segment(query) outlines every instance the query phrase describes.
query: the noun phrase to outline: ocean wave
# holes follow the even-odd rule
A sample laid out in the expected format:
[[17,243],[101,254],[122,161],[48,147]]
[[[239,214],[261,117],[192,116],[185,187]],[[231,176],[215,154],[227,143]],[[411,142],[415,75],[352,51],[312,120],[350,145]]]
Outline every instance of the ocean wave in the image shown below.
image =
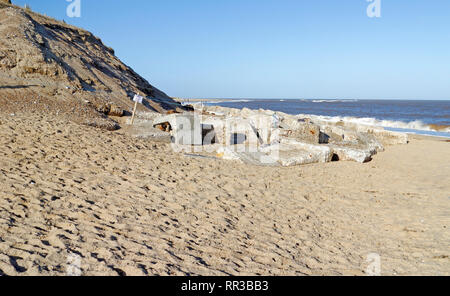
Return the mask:
[[341,103],[354,102],[358,102],[358,100],[340,100],[337,99],[333,100],[312,100],[313,103],[339,103],[343,102]]
[[182,101],[181,104],[185,106],[186,105],[191,105],[195,106],[200,105],[222,104],[227,103],[245,103],[253,101],[251,100],[208,100],[210,101],[207,100],[203,101]]
[[190,103],[192,102],[182,101],[180,103],[182,106],[193,105],[196,103],[194,102]]
[[226,104],[226,102],[231,103],[244,103],[253,101],[255,100],[250,100],[246,99],[248,100],[232,100],[224,101]]
[[391,128],[396,128],[413,130],[428,131],[433,131],[450,133],[450,125],[443,125],[431,124],[425,123],[419,120],[408,122],[388,120],[382,120],[374,118],[343,117],[339,116],[326,116],[312,115],[301,114],[301,116],[316,118],[319,120],[333,122],[337,122],[341,121],[367,125],[371,126],[375,126]]

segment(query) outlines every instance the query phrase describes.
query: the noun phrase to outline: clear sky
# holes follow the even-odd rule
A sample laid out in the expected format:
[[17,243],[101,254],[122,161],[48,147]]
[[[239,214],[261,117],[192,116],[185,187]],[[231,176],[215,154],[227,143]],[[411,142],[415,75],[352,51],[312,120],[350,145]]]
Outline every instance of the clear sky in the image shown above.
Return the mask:
[[81,18],[68,18],[65,9],[70,3],[65,0],[12,0],[15,4],[23,6],[26,2],[34,10],[89,30],[102,39],[105,44],[114,48],[118,57],[153,84],[171,96],[213,98],[330,98],[353,99],[450,99],[450,0],[381,0],[381,18],[368,18],[366,8],[370,3],[365,0],[108,0],[81,0]]

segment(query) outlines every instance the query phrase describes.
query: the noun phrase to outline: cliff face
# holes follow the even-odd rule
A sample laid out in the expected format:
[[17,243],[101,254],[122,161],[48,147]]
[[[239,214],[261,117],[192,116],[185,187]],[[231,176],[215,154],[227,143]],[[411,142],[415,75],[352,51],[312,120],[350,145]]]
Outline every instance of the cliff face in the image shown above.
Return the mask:
[[151,85],[144,79],[123,63],[115,56],[114,50],[104,45],[101,40],[89,32],[15,6],[10,5],[1,0],[0,5],[0,108],[17,112],[28,109],[43,109],[58,113],[72,112],[79,113],[76,117],[83,117],[102,116],[95,111],[97,105],[113,104],[128,110],[133,106],[132,98],[135,93],[140,93],[149,99],[146,107],[151,110],[164,113],[170,110],[183,110],[182,106],[170,98],[164,93]]

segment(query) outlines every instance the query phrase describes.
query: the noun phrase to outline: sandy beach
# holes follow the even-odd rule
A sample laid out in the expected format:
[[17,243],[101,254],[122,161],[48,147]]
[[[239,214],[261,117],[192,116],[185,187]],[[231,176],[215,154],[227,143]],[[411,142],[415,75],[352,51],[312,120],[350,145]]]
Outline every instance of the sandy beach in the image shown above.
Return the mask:
[[368,264],[367,256],[372,253],[380,254],[382,275],[450,275],[450,142],[436,138],[412,137],[408,145],[390,146],[366,164],[345,161],[290,167],[259,167],[225,160],[191,158],[172,152],[170,144],[132,137],[126,127],[116,131],[107,131],[73,123],[62,118],[33,113],[11,114],[2,112],[0,121],[0,275],[66,275],[69,258],[78,257],[82,275],[364,275]]
[[[341,50],[341,44],[333,41],[346,37],[341,33],[356,26],[354,23],[333,33],[342,24],[341,18],[328,17],[339,22],[323,28],[324,22],[315,12],[305,28],[289,33],[295,26],[274,28],[285,21],[306,20],[303,16],[287,17],[270,9],[270,24],[264,16],[263,27],[245,27],[264,5],[248,6],[245,22],[236,21],[236,31],[224,35],[234,21],[227,16],[220,28],[212,29],[226,9],[221,6],[212,22],[203,17],[210,14],[195,8],[204,24],[188,29],[196,16],[185,12],[186,20],[174,15],[173,2],[165,14],[155,11],[153,3],[123,8],[108,4],[108,9],[119,9],[117,17],[104,11],[101,1],[86,1],[84,7],[95,12],[89,22],[89,13],[79,23],[99,33],[112,45],[120,45],[118,53],[139,68],[139,74],[117,56],[115,50],[89,31],[48,16],[43,4],[35,11],[0,0],[0,275],[450,275],[450,140],[423,136],[410,136],[381,127],[449,133],[446,68],[430,67],[429,56],[438,57],[435,45],[432,54],[393,36],[363,32],[361,38],[382,36],[401,56],[377,61],[380,45],[375,38],[366,50],[354,42],[356,39],[339,41],[352,47]],[[232,107],[238,100],[177,99],[173,95],[208,96],[207,92],[219,97],[375,97],[377,100],[265,100],[263,105]],[[176,153],[170,140],[190,150],[193,146],[212,150],[205,154]],[[169,86],[170,96],[143,77],[152,77],[158,85]],[[152,18],[137,17],[145,5],[152,11]],[[226,102],[228,106],[204,106],[206,101]],[[238,49],[260,35],[261,43]],[[418,48],[426,67],[420,67],[420,56],[407,53]],[[321,28],[339,39],[309,29]],[[378,100],[378,98],[402,97],[404,100]],[[414,32],[424,32],[425,21]],[[280,39],[269,43],[271,34]],[[246,149],[232,152],[230,146]],[[307,36],[325,39],[308,41]],[[289,11],[309,11],[303,7]],[[214,45],[214,35],[222,39]],[[427,101],[408,101],[424,97]],[[296,46],[293,35],[300,37]]]

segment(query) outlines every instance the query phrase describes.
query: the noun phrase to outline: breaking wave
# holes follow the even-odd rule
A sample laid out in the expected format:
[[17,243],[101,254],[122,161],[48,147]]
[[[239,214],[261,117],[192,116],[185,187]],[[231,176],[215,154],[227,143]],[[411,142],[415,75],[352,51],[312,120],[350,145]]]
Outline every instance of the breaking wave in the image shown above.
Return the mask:
[[335,99],[337,100],[312,100],[313,103],[345,103],[352,102],[356,102],[359,100],[341,100]]
[[301,116],[309,116],[320,120],[332,122],[340,122],[338,121],[351,122],[357,124],[362,124],[372,126],[377,126],[389,128],[396,128],[403,129],[424,131],[441,132],[450,133],[450,126],[448,125],[427,124],[419,120],[409,122],[386,120],[381,120],[374,118],[362,118],[352,117],[330,116],[326,116],[312,115],[301,114]]

